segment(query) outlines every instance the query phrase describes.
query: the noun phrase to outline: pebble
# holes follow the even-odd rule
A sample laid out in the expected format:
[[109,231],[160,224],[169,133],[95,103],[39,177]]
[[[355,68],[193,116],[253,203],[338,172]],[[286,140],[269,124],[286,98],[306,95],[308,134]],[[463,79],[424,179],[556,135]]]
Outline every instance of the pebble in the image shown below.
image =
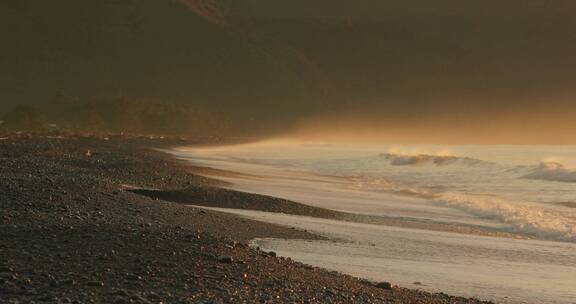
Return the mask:
[[[0,246],[0,303],[97,303],[133,304],[164,303],[216,304],[225,303],[455,303],[480,303],[472,300],[445,297],[420,291],[403,290],[388,292],[390,284],[376,288],[373,282],[367,283],[287,259],[283,262],[276,258],[276,252],[258,252],[245,244],[234,242],[235,238],[228,234],[237,227],[224,222],[225,229],[218,230],[224,217],[207,212],[200,212],[170,204],[157,204],[117,189],[121,183],[154,187],[181,187],[183,183],[171,184],[173,179],[183,181],[178,167],[170,167],[160,173],[155,171],[159,156],[113,139],[107,143],[114,151],[107,147],[98,148],[97,139],[90,139],[101,154],[88,159],[83,155],[87,148],[69,139],[64,139],[55,147],[65,152],[47,157],[40,155],[53,147],[49,145],[35,149],[21,143],[13,148],[14,163],[8,163],[0,158],[0,178],[9,184],[0,183],[0,192],[10,198],[0,220],[0,236],[10,241],[9,246]],[[224,193],[233,195],[230,201],[239,201],[247,207],[254,202],[248,194]],[[255,205],[278,206],[283,201],[266,198]],[[159,185],[153,179],[160,175],[170,176],[165,184]],[[106,163],[94,167],[94,157],[107,159]],[[220,190],[209,190],[208,198],[217,197]],[[241,225],[257,225],[249,221],[240,221]],[[200,222],[189,221],[188,214]],[[241,238],[244,226],[238,226]],[[201,192],[204,186],[194,186]],[[44,176],[50,176],[50,180],[43,181]],[[123,143],[119,149],[114,143]],[[5,148],[0,141],[0,151]],[[34,139],[32,143],[43,141]]]
[[96,287],[103,287],[104,285],[104,283],[99,281],[90,281],[86,283],[87,286]]
[[14,269],[8,266],[6,266],[2,265],[1,267],[0,265],[0,273],[10,273],[14,271]]
[[126,290],[122,289],[118,289],[111,293],[113,295],[121,297],[128,297],[128,292],[127,294]]
[[223,263],[231,263],[233,262],[233,258],[230,256],[222,255],[217,258],[218,262]]
[[133,281],[138,281],[142,280],[142,277],[137,275],[132,274],[128,274],[127,276],[126,274],[126,279]]
[[60,281],[59,280],[58,285],[75,285],[78,283],[75,280],[71,279],[66,279],[64,280]]

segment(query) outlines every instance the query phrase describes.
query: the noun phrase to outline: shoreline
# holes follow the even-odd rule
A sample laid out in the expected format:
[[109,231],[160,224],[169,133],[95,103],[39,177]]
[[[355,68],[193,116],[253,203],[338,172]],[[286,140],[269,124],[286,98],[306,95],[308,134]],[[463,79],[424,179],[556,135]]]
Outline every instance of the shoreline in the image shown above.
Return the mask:
[[196,189],[194,199],[208,197],[215,207],[245,205],[254,208],[275,208],[274,212],[293,211],[307,215],[333,216],[331,211],[298,204],[292,205],[275,198],[229,192],[219,187],[217,181],[190,173],[189,165],[153,149],[184,144],[175,140],[122,137],[109,138],[68,136],[59,138],[25,135],[3,135],[0,144],[0,192],[0,293],[0,302],[75,303],[250,303],[254,302],[283,303],[489,303],[474,300],[395,287],[378,288],[375,283],[300,263],[249,247],[246,243],[255,238],[326,239],[304,231],[246,219],[233,215],[191,207],[165,200],[174,198],[144,196],[125,189],[124,185],[175,193],[184,189]]
[[[165,191],[159,190],[142,190],[141,194],[174,202],[207,207],[215,207],[251,210],[269,212],[279,212],[294,215],[308,216],[354,223],[363,223],[403,228],[408,228],[461,234],[525,240],[536,240],[533,236],[509,232],[502,229],[489,229],[476,225],[468,225],[428,220],[422,221],[406,218],[402,218],[334,210],[308,205],[272,195],[262,194],[254,192],[246,192],[241,188],[237,188],[227,179],[258,178],[263,178],[254,174],[223,169],[212,168],[198,162],[184,159],[179,157],[177,161],[183,161],[183,165],[189,168],[194,174],[208,178],[214,181],[213,187],[218,188],[218,192],[211,195],[207,193],[209,189],[202,190],[191,188]],[[252,199],[250,204],[240,204],[233,201],[232,205],[225,203],[235,196]],[[162,151],[173,157],[172,152],[168,149]],[[389,192],[396,195],[405,196],[394,192]],[[181,147],[171,147],[176,150]],[[328,176],[340,178],[340,176]],[[222,194],[222,197],[214,197]],[[283,211],[281,206],[285,207]]]

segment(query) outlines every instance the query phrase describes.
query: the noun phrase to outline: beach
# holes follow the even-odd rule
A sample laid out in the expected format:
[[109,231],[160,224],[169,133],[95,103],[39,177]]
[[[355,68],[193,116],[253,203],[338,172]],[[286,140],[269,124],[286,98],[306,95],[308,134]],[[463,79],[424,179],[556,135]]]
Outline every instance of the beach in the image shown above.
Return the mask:
[[[393,276],[385,282],[367,280],[305,264],[269,251],[256,248],[252,240],[270,239],[293,240],[330,240],[326,237],[302,229],[272,224],[218,211],[188,206],[197,203],[217,207],[253,209],[296,214],[320,218],[330,218],[335,212],[266,196],[248,194],[222,188],[223,182],[197,175],[189,164],[158,150],[176,146],[208,144],[202,141],[126,136],[48,136],[21,134],[0,135],[0,285],[0,303],[425,303],[480,303],[480,301],[395,286]],[[175,197],[160,197],[153,193],[191,193],[187,203],[166,201]]]
[[576,38],[576,1],[396,0],[383,1],[157,0],[0,0],[1,37],[0,104],[0,304],[126,304],[347,303],[418,304],[576,304]]
[[300,213],[272,213],[262,209],[253,210],[215,209],[209,204],[201,204],[215,210],[235,214],[251,219],[303,229],[336,241],[312,240],[308,241],[261,238],[254,241],[255,245],[301,262],[376,281],[392,279],[399,286],[511,304],[536,303],[574,303],[576,296],[573,285],[576,274],[576,214],[572,204],[576,199],[573,180],[576,146],[474,145],[436,145],[329,143],[274,139],[255,143],[209,147],[178,147],[167,152],[194,165],[214,168],[201,174],[223,181],[225,189],[273,196],[332,212],[313,217]]

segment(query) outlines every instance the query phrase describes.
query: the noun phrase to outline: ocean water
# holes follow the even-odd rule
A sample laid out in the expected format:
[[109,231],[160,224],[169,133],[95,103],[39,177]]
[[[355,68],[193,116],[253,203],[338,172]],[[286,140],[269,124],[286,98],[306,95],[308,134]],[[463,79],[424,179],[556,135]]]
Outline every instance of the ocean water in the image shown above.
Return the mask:
[[375,280],[388,280],[401,286],[482,298],[505,303],[576,303],[576,146],[434,145],[377,145],[306,143],[282,141],[270,141],[252,144],[216,147],[184,147],[171,151],[174,155],[200,165],[242,173],[216,177],[230,182],[234,189],[280,197],[315,206],[378,218],[383,221],[351,223],[239,210],[226,210],[248,217],[312,231],[340,241],[336,242],[281,240],[254,240],[255,244],[304,262]]

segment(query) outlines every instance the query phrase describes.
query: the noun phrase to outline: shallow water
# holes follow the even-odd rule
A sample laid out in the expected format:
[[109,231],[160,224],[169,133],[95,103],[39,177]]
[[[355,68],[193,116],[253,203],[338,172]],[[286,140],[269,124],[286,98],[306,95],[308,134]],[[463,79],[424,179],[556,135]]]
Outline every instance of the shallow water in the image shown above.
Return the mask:
[[[576,165],[576,147],[532,146],[432,146],[301,144],[281,142],[269,142],[257,144],[204,148],[182,148],[171,152],[200,165],[250,174],[243,176],[218,177],[232,183],[234,189],[286,198],[314,206],[360,214],[395,218],[399,222],[443,223],[455,227],[454,232],[425,230],[360,223],[350,223],[247,211],[231,211],[262,220],[310,230],[345,242],[320,242],[276,240],[257,240],[258,245],[304,262],[376,280],[389,280],[402,286],[495,300],[506,303],[576,303],[576,209],[571,207],[576,201],[576,185],[571,167]],[[462,234],[458,227],[473,227],[484,231],[505,232],[534,239],[528,240],[481,236],[468,229],[470,234]]]

